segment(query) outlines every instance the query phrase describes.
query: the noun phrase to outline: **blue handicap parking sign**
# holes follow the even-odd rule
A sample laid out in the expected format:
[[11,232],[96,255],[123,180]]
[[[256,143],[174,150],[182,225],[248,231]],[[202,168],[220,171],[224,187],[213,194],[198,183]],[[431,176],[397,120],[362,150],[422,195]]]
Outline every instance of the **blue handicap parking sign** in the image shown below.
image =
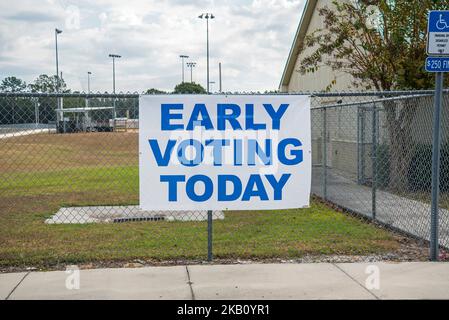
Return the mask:
[[427,53],[430,55],[449,55],[449,11],[430,11],[428,19],[428,38]]
[[449,32],[449,11],[431,11],[429,14],[429,26],[428,31],[431,32]]

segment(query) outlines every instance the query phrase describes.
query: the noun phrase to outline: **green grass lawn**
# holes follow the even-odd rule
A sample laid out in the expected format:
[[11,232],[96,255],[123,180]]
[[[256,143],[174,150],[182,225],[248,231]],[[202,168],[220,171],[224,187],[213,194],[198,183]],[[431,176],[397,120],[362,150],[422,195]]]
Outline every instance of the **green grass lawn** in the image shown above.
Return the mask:
[[[0,267],[23,266],[50,267],[57,264],[105,261],[122,261],[136,259],[166,260],[187,259],[205,259],[207,250],[207,235],[206,222],[169,222],[165,221],[98,224],[47,225],[43,222],[63,206],[138,204],[137,137],[133,134],[107,134],[39,135],[16,138],[14,143],[0,144],[0,231]],[[366,255],[395,251],[400,245],[398,239],[389,232],[333,210],[321,203],[313,202],[309,209],[258,211],[228,211],[224,220],[214,221],[214,256],[218,258],[297,258],[305,255],[340,254]],[[104,146],[114,144],[116,149],[114,153],[104,151]],[[65,152],[53,154],[47,150],[60,150],[63,147]]]

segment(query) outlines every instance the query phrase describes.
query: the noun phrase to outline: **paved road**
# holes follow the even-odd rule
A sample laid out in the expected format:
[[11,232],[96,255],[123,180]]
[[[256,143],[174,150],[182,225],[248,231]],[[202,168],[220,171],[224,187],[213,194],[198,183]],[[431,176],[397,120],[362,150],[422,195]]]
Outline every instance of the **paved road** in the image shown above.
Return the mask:
[[[334,264],[328,263],[306,264],[251,264],[229,265],[203,265],[114,269],[79,270],[79,289],[76,289],[75,273],[68,274],[64,271],[19,273],[0,274],[0,299],[183,299],[187,300],[196,299],[335,299],[449,299],[449,263],[414,262],[410,263],[372,263]],[[379,275],[377,289],[375,274]],[[366,287],[367,280],[374,287]],[[74,289],[67,289],[67,284]]]
[[[430,240],[430,203],[426,203],[390,193],[382,190],[377,190],[376,197],[376,219],[381,222],[424,239]],[[372,217],[372,188],[358,184],[354,181],[328,169],[327,184],[327,200],[348,209],[370,218]],[[439,220],[440,226],[439,230],[440,240],[440,244],[449,248],[449,211],[444,209],[439,209]],[[312,193],[322,197],[322,172],[320,168],[313,167]]]

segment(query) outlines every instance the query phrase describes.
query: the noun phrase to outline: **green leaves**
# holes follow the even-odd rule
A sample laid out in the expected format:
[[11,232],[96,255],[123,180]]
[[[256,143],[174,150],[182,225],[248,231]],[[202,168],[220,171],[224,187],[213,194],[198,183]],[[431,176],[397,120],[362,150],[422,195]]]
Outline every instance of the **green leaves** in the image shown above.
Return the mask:
[[61,78],[55,75],[51,76],[45,75],[47,74],[42,74],[33,82],[35,83],[30,84],[31,91],[34,92],[50,93],[57,92],[58,85],[57,87],[58,79],[59,81],[59,92],[70,92],[64,80]]
[[27,86],[26,82],[14,76],[10,76],[3,79],[0,86],[0,91],[7,92],[17,92],[24,91],[27,87]]
[[208,93],[206,91],[200,84],[187,82],[184,82],[179,84],[175,87],[174,92],[176,94],[204,94]]

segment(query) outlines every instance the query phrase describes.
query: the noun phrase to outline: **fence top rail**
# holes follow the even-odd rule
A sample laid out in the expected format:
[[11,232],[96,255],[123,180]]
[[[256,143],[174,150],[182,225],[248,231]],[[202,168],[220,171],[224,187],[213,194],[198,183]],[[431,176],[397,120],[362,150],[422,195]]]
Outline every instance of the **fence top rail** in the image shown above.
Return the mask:
[[47,97],[51,97],[58,98],[56,97],[78,98],[138,98],[140,94],[136,93],[120,93],[116,94],[104,93],[47,93],[25,92],[0,92],[0,97],[13,97],[34,98]]
[[[419,95],[434,94],[434,90],[404,90],[400,91],[347,91],[325,92],[309,91],[299,92],[283,93],[279,92],[273,93],[247,92],[238,93],[236,92],[232,93],[232,92],[215,93],[211,95],[227,96],[228,95],[286,95],[290,96],[303,95],[308,95],[312,97],[358,97],[362,96],[385,97],[393,97],[402,96]],[[28,92],[0,92],[0,97],[57,97],[80,98],[137,98],[141,95],[148,95],[146,94],[140,94],[136,92],[132,93],[86,93],[82,92],[64,93],[50,93]],[[444,92],[449,94],[449,89],[445,89]]]
[[431,97],[434,95],[432,94],[416,94],[412,95],[404,95],[392,97],[376,99],[372,99],[364,101],[353,102],[345,103],[339,103],[335,104],[323,105],[311,108],[312,110],[317,109],[325,109],[330,108],[345,107],[354,106],[369,105],[383,102],[390,101],[403,100],[416,98]]

